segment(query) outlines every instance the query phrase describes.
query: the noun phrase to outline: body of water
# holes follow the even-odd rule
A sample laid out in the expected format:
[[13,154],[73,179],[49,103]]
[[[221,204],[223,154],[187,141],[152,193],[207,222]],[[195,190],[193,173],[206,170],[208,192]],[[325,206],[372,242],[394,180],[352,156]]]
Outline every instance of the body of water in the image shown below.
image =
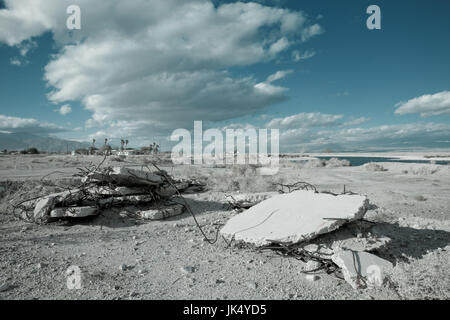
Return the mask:
[[[351,166],[359,166],[372,162],[390,162],[413,163],[426,163],[428,164],[432,162],[429,160],[405,160],[398,158],[375,157],[356,157],[350,156],[348,157],[317,157],[315,158],[326,160],[328,160],[332,158],[336,158],[340,160],[347,160],[350,162]],[[433,161],[433,163],[437,164],[446,165],[450,164],[450,161],[444,161],[435,160],[437,161]]]

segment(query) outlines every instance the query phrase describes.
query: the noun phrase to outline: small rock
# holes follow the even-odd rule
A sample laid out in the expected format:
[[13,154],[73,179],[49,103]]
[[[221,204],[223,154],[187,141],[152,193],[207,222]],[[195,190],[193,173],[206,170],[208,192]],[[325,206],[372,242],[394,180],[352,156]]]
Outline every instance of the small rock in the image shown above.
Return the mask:
[[314,282],[315,281],[319,280],[321,278],[317,275],[306,275],[305,278],[306,280]]
[[133,240],[137,240],[137,236],[133,236],[132,239]]
[[417,195],[413,197],[415,198],[414,199],[417,201],[426,201],[426,198],[421,195]]
[[46,267],[48,265],[44,263],[38,263],[37,266],[38,269],[41,269]]
[[122,264],[119,266],[119,270],[124,271],[125,271],[129,268],[128,267],[126,264]]
[[244,285],[249,288],[253,290],[256,290],[258,286],[259,285],[255,282],[251,281],[246,281]]
[[216,279],[215,283],[217,284],[221,284],[226,282],[225,281],[220,279]]
[[182,272],[186,274],[193,273],[195,272],[195,268],[191,266],[185,266],[180,268]]
[[134,297],[138,295],[138,293],[133,291],[134,292],[130,292],[129,297]]

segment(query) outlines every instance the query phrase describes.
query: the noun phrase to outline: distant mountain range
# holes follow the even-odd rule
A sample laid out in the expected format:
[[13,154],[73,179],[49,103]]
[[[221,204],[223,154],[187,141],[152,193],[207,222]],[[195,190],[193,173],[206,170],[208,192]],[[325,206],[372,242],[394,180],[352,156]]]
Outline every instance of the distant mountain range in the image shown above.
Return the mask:
[[52,137],[44,136],[40,136],[28,133],[0,133],[0,151],[6,149],[9,151],[12,150],[22,150],[34,147],[40,151],[51,152],[70,152],[77,149],[89,147],[92,144],[85,142],[80,142],[60,139]]

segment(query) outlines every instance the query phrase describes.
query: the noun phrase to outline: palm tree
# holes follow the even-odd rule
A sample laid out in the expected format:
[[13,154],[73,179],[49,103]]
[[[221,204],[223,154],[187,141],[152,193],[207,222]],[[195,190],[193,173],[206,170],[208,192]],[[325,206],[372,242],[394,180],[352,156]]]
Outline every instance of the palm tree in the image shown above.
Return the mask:
[[111,153],[112,148],[107,144],[108,140],[109,139],[105,138],[104,145],[102,149],[103,153],[108,156],[112,154]]
[[127,150],[127,146],[129,142],[128,139],[125,141],[126,147],[125,147]]
[[95,150],[95,144],[96,140],[94,137],[92,140],[92,146],[90,152],[91,150],[90,154],[94,154]]
[[121,140],[121,151],[124,151],[124,146],[125,142],[122,138]]

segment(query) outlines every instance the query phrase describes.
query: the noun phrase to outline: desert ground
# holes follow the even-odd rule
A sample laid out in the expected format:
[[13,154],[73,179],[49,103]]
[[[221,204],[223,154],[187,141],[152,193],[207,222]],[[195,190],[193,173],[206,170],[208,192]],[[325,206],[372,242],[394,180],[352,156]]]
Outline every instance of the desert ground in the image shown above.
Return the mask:
[[[11,203],[26,196],[30,198],[50,194],[79,183],[79,178],[73,178],[78,168],[102,162],[102,156],[35,155],[2,155],[0,162],[0,299],[311,299],[450,299],[450,165],[382,162],[374,166],[341,166],[337,163],[319,167],[312,160],[301,164],[282,157],[278,174],[269,178],[257,175],[252,167],[172,166],[169,161],[159,161],[159,166],[175,178],[194,178],[205,180],[207,188],[204,192],[190,194],[185,197],[207,235],[214,239],[217,231],[230,217],[239,214],[230,208],[226,195],[276,192],[273,182],[290,183],[306,181],[321,191],[342,192],[343,188],[368,196],[371,206],[364,218],[375,223],[353,236],[345,227],[333,232],[345,234],[349,237],[372,237],[386,239],[385,243],[372,252],[394,264],[389,283],[377,289],[354,289],[346,282],[331,274],[319,272],[315,282],[308,280],[303,272],[306,264],[290,256],[282,256],[271,250],[256,250],[252,247],[235,245],[230,246],[221,238],[213,245],[205,241],[189,212],[162,221],[145,221],[126,214],[133,208],[107,210],[96,217],[58,221],[45,224],[38,224],[21,219],[12,213]],[[154,160],[151,156],[131,156],[124,159],[109,157],[103,165],[140,167]],[[82,289],[68,290],[66,270],[71,266],[78,266],[82,273]],[[409,159],[422,156],[408,154]]]

